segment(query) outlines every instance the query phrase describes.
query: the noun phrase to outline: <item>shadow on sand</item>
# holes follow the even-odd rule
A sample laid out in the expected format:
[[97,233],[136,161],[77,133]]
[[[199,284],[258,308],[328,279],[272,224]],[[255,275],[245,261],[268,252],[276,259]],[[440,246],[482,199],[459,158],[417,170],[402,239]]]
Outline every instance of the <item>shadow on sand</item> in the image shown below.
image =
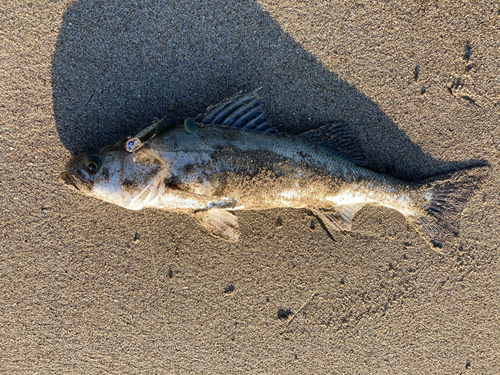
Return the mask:
[[[333,119],[341,118],[350,122],[364,144],[377,138],[377,146],[384,149],[383,161],[367,154],[371,168],[407,179],[417,179],[428,175],[430,171],[444,171],[470,166],[471,162],[442,162],[428,157],[367,97],[326,69],[315,58],[284,32],[276,22],[254,2],[200,1],[183,2],[160,0],[134,2],[111,1],[77,1],[69,8],[64,16],[52,66],[53,95],[56,124],[61,141],[72,154],[103,146],[118,138],[150,124],[154,118],[161,118],[167,113],[180,116],[195,116],[207,107],[240,90],[252,90],[259,86],[270,120],[282,131],[295,134],[317,127]],[[395,150],[414,156],[412,163],[398,160]]]

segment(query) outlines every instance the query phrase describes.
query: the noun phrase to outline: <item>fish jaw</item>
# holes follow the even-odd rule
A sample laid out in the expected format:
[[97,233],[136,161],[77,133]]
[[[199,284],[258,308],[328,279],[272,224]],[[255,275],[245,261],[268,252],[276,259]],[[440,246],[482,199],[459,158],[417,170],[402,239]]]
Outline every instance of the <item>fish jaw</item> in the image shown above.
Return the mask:
[[91,174],[86,170],[85,165],[85,161],[87,158],[87,154],[82,154],[72,158],[65,166],[65,171],[61,173],[61,177],[66,184],[66,185],[71,187],[85,194],[91,193],[93,186],[93,178]]
[[65,171],[60,174],[61,179],[63,180],[65,184],[77,190],[79,190],[77,185],[72,179],[69,174]]

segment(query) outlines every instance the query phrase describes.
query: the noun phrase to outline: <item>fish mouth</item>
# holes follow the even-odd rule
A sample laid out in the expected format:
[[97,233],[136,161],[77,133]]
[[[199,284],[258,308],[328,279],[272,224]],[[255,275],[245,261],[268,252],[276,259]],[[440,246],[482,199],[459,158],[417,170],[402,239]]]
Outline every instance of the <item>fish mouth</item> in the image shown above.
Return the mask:
[[64,180],[65,184],[77,190],[87,190],[91,188],[92,182],[83,176],[78,173],[71,173],[67,171],[63,171],[60,176]]
[[79,190],[79,188],[78,186],[68,173],[65,171],[60,174],[60,176],[66,185],[70,186],[78,190]]

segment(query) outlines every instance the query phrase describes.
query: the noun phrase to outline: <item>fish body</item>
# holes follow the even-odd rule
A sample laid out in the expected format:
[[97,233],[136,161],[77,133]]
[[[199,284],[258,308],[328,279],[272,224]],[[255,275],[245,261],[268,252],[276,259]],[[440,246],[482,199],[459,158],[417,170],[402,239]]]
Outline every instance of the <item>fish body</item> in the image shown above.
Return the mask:
[[[346,203],[377,202],[384,205],[395,206],[401,210],[410,209],[411,203],[408,199],[410,191],[406,184],[388,176],[377,173],[359,166],[345,158],[335,156],[330,150],[307,140],[286,136],[278,136],[202,124],[196,134],[187,134],[181,126],[151,141],[150,152],[168,164],[164,175],[165,188],[157,200],[148,203],[148,207],[185,210],[205,208],[205,199],[228,202],[225,206],[235,209],[257,210],[282,207],[305,208],[323,208],[336,203]],[[180,191],[196,196],[204,197],[200,200],[175,201],[172,196]]]
[[[280,135],[267,122],[260,99],[254,93],[231,98],[220,104],[208,109],[207,113],[187,122],[173,122],[162,128],[153,126],[154,136],[144,138],[145,131],[131,143],[132,150],[127,150],[127,139],[93,153],[77,156],[67,164],[65,177],[68,182],[86,194],[129,209],[157,208],[191,215],[212,234],[234,242],[240,237],[237,217],[231,212],[237,210],[258,210],[283,207],[306,208],[314,212],[330,232],[349,230],[355,214],[368,204],[376,204],[398,210],[435,246],[443,229],[442,214],[447,206],[456,208],[459,201],[453,197],[453,187],[471,185],[457,178],[443,188],[435,183],[410,183],[365,168],[366,161],[359,143],[346,123],[338,121],[297,136]],[[143,145],[138,138],[147,140]]]

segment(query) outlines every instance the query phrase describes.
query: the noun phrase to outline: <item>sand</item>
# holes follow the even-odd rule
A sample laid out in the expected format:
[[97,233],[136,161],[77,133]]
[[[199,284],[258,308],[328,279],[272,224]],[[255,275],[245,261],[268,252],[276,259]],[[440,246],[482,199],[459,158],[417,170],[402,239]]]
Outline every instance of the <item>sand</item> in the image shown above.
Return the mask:
[[[499,172],[500,160],[500,5],[494,1],[371,2],[289,1],[18,1],[0,2],[0,374],[157,373],[294,373],[491,374],[500,372]],[[238,213],[242,233],[240,242],[231,245],[212,237],[189,217],[153,210],[133,212],[80,195],[64,186],[59,176],[71,154],[96,148],[147,125],[166,114],[194,115],[227,96],[260,87],[270,120],[281,130],[294,135],[340,117],[350,122],[361,140],[373,169],[416,180],[466,164],[471,159],[488,161],[492,170],[461,215],[459,236],[452,240],[444,255],[433,252],[397,212],[379,208],[365,210],[356,220],[353,232],[329,237],[320,225],[311,231],[308,211],[288,209]]]

